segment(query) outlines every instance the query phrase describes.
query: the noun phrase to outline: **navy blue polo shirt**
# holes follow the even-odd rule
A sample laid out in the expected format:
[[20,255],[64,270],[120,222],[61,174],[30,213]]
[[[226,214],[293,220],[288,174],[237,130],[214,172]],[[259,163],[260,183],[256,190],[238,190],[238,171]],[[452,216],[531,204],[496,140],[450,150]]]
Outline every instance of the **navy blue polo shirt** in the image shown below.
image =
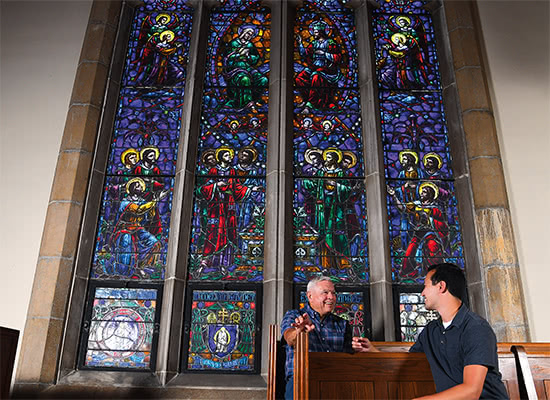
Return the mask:
[[431,369],[437,392],[441,392],[457,385],[463,383],[463,368],[468,365],[484,365],[488,370],[480,399],[505,399],[509,398],[501,378],[498,366],[497,343],[496,337],[491,327],[486,320],[469,310],[463,303],[449,326],[445,329],[440,319],[432,321],[426,326],[419,336],[417,342],[410,348],[409,352],[421,352],[425,353]]

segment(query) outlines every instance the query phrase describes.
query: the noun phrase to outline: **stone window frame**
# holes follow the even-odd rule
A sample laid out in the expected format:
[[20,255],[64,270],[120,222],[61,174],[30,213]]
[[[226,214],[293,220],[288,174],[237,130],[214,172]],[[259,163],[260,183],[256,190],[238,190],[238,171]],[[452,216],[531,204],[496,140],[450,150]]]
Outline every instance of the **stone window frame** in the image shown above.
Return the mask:
[[[184,114],[191,117],[182,120],[182,137],[175,181],[171,225],[170,243],[158,348],[156,373],[87,371],[76,370],[77,352],[91,258],[94,244],[89,232],[95,232],[121,73],[134,1],[94,0],[76,75],[51,193],[16,377],[16,391],[40,390],[55,383],[88,385],[94,382],[104,385],[157,386],[172,383],[184,385],[189,382],[179,371],[186,278],[183,268],[175,267],[186,264],[190,231],[178,227],[187,225],[182,210],[191,210],[195,160],[186,150],[197,146],[196,136],[187,134],[198,128],[198,113],[193,111],[200,106],[200,81],[193,79],[200,69],[197,60],[205,57],[205,51],[198,44],[207,27],[209,0],[196,2],[190,50]],[[484,64],[483,40],[475,0],[432,2],[432,14],[436,31],[444,98],[464,242],[466,269],[471,308],[491,322],[499,341],[529,341],[529,331],[500,153]],[[395,340],[391,276],[389,269],[389,250],[385,208],[384,179],[370,58],[364,55],[371,51],[370,24],[357,24],[363,123],[364,136],[364,146],[377,156],[366,158],[369,233],[370,253],[371,279],[369,285],[374,340]],[[266,237],[274,238],[266,248],[263,289],[262,374],[267,373],[267,325],[279,322],[283,314],[293,304],[292,253],[292,228],[286,216],[292,192],[292,157],[268,157],[266,207],[274,211],[266,213]],[[292,147],[292,70],[278,67],[291,64],[292,30],[282,29],[284,21],[293,21],[293,2],[266,1],[272,12],[272,41],[281,43],[282,47],[272,49],[271,60],[281,60],[271,68],[269,113],[268,132],[287,132],[287,136],[271,135],[268,147],[268,155]],[[217,379],[221,386],[264,386],[263,380],[232,376],[230,380]],[[353,0],[357,21],[368,21],[369,0]]]

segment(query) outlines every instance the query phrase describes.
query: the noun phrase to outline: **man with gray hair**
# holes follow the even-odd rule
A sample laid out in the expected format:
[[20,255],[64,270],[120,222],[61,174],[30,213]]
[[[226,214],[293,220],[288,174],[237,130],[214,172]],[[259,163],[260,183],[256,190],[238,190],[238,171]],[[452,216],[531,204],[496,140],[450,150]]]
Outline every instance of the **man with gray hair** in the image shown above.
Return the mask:
[[309,351],[316,352],[352,352],[352,330],[347,320],[333,314],[337,301],[334,285],[329,277],[321,276],[311,279],[307,286],[307,294],[308,302],[302,310],[290,310],[285,313],[281,326],[281,331],[285,341],[286,355],[285,371],[286,383],[285,399],[293,399],[293,371],[294,349],[298,334],[302,332],[307,332],[309,336]]

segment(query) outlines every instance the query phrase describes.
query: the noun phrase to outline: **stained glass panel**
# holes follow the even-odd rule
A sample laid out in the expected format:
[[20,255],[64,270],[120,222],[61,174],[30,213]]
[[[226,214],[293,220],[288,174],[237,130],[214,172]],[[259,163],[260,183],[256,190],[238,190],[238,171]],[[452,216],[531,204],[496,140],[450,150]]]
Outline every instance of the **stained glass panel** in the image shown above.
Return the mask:
[[[185,82],[185,77],[190,36],[187,31],[191,25],[192,15],[165,9],[149,10],[150,6],[137,10],[134,19],[126,63],[126,67],[123,82],[124,86],[183,86]],[[162,2],[156,2],[162,7]]]
[[420,293],[399,293],[399,314],[401,337],[401,341],[410,342],[415,342],[425,326],[431,321],[439,318],[439,314],[435,311],[425,309],[425,304],[423,298]]
[[252,291],[220,291],[194,290],[191,311],[191,327],[187,365],[188,370],[235,371],[251,372],[255,370],[256,324],[256,293]]
[[201,132],[199,137],[189,265],[189,280],[194,281],[221,281],[257,282],[263,280],[263,253],[264,237],[267,135],[267,124],[270,36],[270,14],[268,9],[261,6],[261,2],[231,0],[225,2],[211,12],[207,66],[201,116]]
[[354,14],[342,1],[305,1],[297,13],[294,31],[295,40],[294,57],[294,233],[294,282],[305,282],[320,274],[332,276],[337,282],[356,283],[368,282],[367,230],[365,200],[363,150],[357,70],[357,57]]
[[[353,336],[365,337],[365,309],[363,296],[363,292],[337,292],[337,304],[333,313],[347,320],[351,326]],[[304,291],[300,291],[300,301],[299,308],[302,309],[307,302],[307,293]]]
[[98,368],[116,368],[151,369],[151,355],[158,294],[156,289],[140,289],[106,288],[97,287],[95,291],[85,357],[84,366]]
[[410,90],[415,89],[433,90],[439,87],[438,67],[433,29],[428,16],[395,14],[390,15],[378,14],[374,20],[374,30],[375,50],[379,84],[381,88]]
[[299,282],[306,282],[320,274],[333,277],[337,282],[368,282],[368,273],[365,267],[368,263],[367,242],[367,232],[364,187],[361,181],[353,179],[341,179],[341,174],[333,178],[295,179],[294,208],[294,260],[295,264],[294,281]]
[[441,262],[451,262],[463,267],[464,263],[457,203],[455,198],[449,141],[442,98],[433,24],[430,14],[421,8],[423,2],[406,2],[398,0],[380,2],[381,7],[373,13],[373,25],[378,83],[380,88],[379,100],[387,193],[387,198],[393,281],[402,284],[421,284],[429,266]]

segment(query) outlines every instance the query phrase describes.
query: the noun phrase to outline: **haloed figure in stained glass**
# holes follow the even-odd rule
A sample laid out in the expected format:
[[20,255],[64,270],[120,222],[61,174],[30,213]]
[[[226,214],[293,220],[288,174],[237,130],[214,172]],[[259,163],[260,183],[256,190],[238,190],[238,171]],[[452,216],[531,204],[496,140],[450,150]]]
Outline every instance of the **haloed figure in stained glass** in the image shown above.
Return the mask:
[[[176,15],[165,13],[161,13],[153,20],[152,15],[145,18],[142,24],[138,40],[138,46],[137,59],[131,63],[139,65],[137,72],[131,79],[133,81],[139,80],[142,84],[172,84],[183,78],[184,72],[180,66],[182,56],[177,54],[178,50],[183,44],[177,40],[180,28],[179,21]],[[174,62],[173,57],[178,57],[177,62]]]
[[238,225],[237,214],[237,203],[250,197],[252,193],[263,189],[258,186],[247,186],[242,184],[238,177],[235,169],[232,165],[234,157],[234,149],[227,147],[220,147],[215,152],[217,164],[209,170],[208,175],[221,177],[212,179],[198,189],[198,196],[205,200],[206,217],[203,221],[207,225],[205,230],[206,234],[202,255],[203,259],[195,274],[195,278],[200,278],[201,274],[211,272],[215,269],[218,269],[222,278],[232,268],[234,261],[234,254],[237,248],[237,229]]
[[407,222],[408,243],[402,260],[401,277],[413,279],[425,274],[429,265],[440,262],[447,254],[447,241],[448,228],[444,213],[436,202],[439,192],[439,187],[431,182],[423,182],[418,188],[419,200],[404,202],[398,197],[395,189],[389,186],[387,188],[388,194],[392,197],[401,213],[408,215]]
[[304,114],[310,113],[312,109],[326,109],[334,107],[333,98],[331,92],[333,88],[337,87],[338,82],[343,78],[340,68],[343,58],[342,50],[335,40],[329,37],[330,29],[329,25],[324,21],[315,21],[309,25],[309,32],[313,38],[309,44],[305,47],[301,35],[297,34],[298,49],[300,56],[306,61],[307,65],[296,77],[296,85],[302,98],[302,102],[299,106]]
[[268,79],[264,76],[255,68],[261,59],[260,54],[252,40],[258,35],[258,27],[251,25],[242,25],[238,31],[238,37],[229,42],[226,56],[224,58],[224,73],[228,86],[228,99],[226,106],[232,108],[241,109],[248,108],[255,109],[259,100],[263,89],[268,84]]
[[314,198],[315,216],[314,226],[318,229],[318,239],[317,244],[319,249],[321,268],[334,276],[347,276],[354,273],[349,259],[350,255],[350,244],[348,234],[347,217],[347,210],[350,198],[355,192],[348,179],[341,179],[347,177],[347,173],[342,169],[340,164],[343,159],[342,151],[335,148],[330,148],[323,151],[324,166],[314,174],[318,179],[304,179],[303,184],[304,188]]
[[168,191],[162,191],[150,201],[145,200],[146,184],[143,179],[136,177],[128,181],[126,185],[127,196],[120,202],[118,218],[111,241],[111,246],[115,255],[114,270],[107,272],[128,276],[136,275],[142,278],[147,277],[153,270],[155,265],[158,261],[158,255],[161,249],[161,244],[155,235],[148,230],[147,221],[147,214],[154,211],[158,202],[168,195]]

